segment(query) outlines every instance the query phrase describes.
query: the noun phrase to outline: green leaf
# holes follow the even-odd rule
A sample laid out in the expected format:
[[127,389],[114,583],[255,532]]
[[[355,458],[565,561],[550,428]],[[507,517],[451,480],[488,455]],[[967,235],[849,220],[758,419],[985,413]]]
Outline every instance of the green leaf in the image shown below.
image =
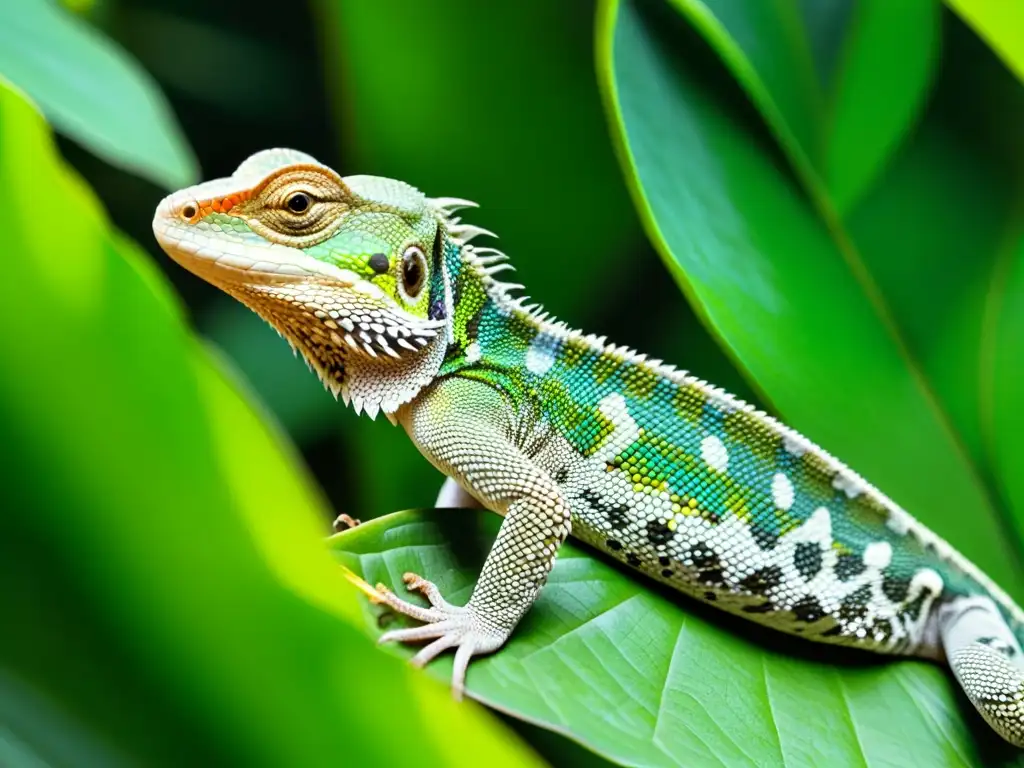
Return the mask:
[[692,302],[790,424],[843,459],[964,552],[1013,594],[1024,594],[1024,585],[1015,542],[1007,536],[982,480],[912,352],[896,326],[843,223],[817,209],[725,105],[720,86],[712,92],[680,55],[681,21],[668,13],[642,12],[635,2],[606,3],[598,37],[600,74],[627,178],[650,237]]
[[[275,431],[261,420],[228,374],[186,329],[174,298],[151,262],[109,226],[92,195],[61,163],[41,117],[12,89],[0,83],[0,251],[8,255],[0,296],[0,421],[6,453],[1,465],[5,512],[0,518],[0,718],[18,741],[12,749],[54,764],[206,765],[318,765],[342,755],[353,763],[530,764],[531,755],[478,708],[456,705],[447,692],[376,650],[359,627],[360,607],[322,542],[326,512],[317,493]],[[381,736],[400,717],[403,739]],[[6,716],[13,695],[22,703],[15,717]]]
[[[728,0],[670,0],[672,4],[700,31],[757,105],[812,194],[840,212],[847,210],[873,181],[898,146],[923,105],[938,58],[940,6],[936,0],[861,0],[849,8],[845,2],[819,3],[810,11],[797,0],[741,4]],[[826,59],[823,48],[833,49]]]
[[195,183],[200,169],[158,86],[143,69],[123,51],[84,22],[48,0],[19,0],[0,4],[0,75],[24,90],[37,103],[55,127],[113,165],[142,176],[165,188],[174,189]]
[[[954,766],[1024,764],[1024,760],[958,699],[953,681],[938,666],[918,661],[890,661],[788,639],[720,614],[709,617],[695,603],[633,575],[571,542],[563,546],[547,585],[506,646],[495,654],[472,661],[467,679],[469,694],[490,706],[569,736],[615,762],[634,766],[751,765],[885,765]],[[435,581],[447,598],[460,605],[466,601],[501,520],[494,514],[468,510],[406,511],[366,523],[331,540],[339,561],[369,581],[400,588],[402,572],[412,571]],[[395,615],[365,602],[364,630],[375,638]],[[450,680],[451,655],[429,664],[429,673],[441,680]],[[407,658],[415,648],[395,647],[392,652]]]
[[825,180],[832,201],[839,212],[849,210],[882,171],[909,131],[924,106],[930,83],[939,60],[940,26],[940,7],[937,0],[861,0],[855,7],[842,54],[841,64],[828,93],[825,158],[823,164]]
[[[982,352],[989,330],[983,324],[994,269],[1007,241],[1019,227],[1020,215],[1012,169],[981,144],[931,118],[896,158],[887,177],[863,199],[848,219],[849,232],[871,273],[879,285],[909,347],[950,419],[974,466],[987,467],[988,459],[983,448],[980,402],[983,387]],[[1024,542],[1024,510],[1022,506],[1018,530]]]
[[951,8],[985,40],[1022,82],[1024,82],[1024,15],[1024,5],[1012,0],[946,0],[946,4]]
[[1003,244],[988,294],[986,321],[986,346],[983,353],[981,406],[984,435],[1001,488],[1024,528],[1024,385],[1024,262],[1024,205],[1019,205],[1015,213],[1016,229],[1011,231]]

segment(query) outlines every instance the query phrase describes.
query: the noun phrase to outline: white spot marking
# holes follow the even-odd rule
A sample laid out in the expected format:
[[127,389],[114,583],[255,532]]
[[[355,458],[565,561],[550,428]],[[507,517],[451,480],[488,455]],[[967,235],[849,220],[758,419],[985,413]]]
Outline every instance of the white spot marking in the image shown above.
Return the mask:
[[833,487],[844,492],[848,498],[852,499],[860,495],[864,490],[862,481],[854,475],[840,470],[834,477],[832,481]]
[[701,445],[701,454],[704,461],[714,470],[720,472],[726,472],[728,465],[728,452],[724,444],[721,439],[713,435],[709,435],[702,440]]
[[916,572],[911,581],[910,588],[911,594],[915,594],[922,590],[937,595],[942,591],[944,584],[942,577],[935,571],[929,568],[923,568]]
[[554,365],[557,352],[561,343],[560,339],[550,334],[541,332],[537,334],[531,343],[526,354],[526,366],[529,371],[537,375],[544,375]]
[[792,483],[785,474],[780,472],[773,475],[772,486],[772,495],[775,505],[780,509],[787,512],[792,506],[795,500],[795,491]]
[[783,446],[786,451],[792,455],[800,457],[806,453],[810,446],[805,439],[798,435],[790,435],[788,434],[783,436]]
[[612,423],[612,431],[601,446],[594,452],[594,457],[605,463],[612,461],[615,457],[639,439],[640,434],[637,422],[629,415],[625,399],[620,393],[613,393],[604,398],[598,405],[598,411]]
[[799,530],[802,532],[802,536],[808,540],[821,542],[830,547],[832,543],[831,526],[831,519],[829,510],[825,507],[820,507],[813,511],[809,518]]
[[723,414],[731,414],[737,410],[737,406],[735,400],[721,389],[712,387],[707,394],[708,401],[720,410]]
[[901,510],[895,509],[890,509],[886,524],[891,530],[900,535],[908,535],[912,524],[912,520],[909,514]]
[[887,542],[874,542],[868,545],[865,549],[863,557],[863,561],[866,566],[882,569],[887,567],[891,562],[893,553],[891,545]]
[[481,359],[482,353],[480,345],[478,341],[474,341],[468,345],[465,351],[465,356],[468,363],[475,363]]

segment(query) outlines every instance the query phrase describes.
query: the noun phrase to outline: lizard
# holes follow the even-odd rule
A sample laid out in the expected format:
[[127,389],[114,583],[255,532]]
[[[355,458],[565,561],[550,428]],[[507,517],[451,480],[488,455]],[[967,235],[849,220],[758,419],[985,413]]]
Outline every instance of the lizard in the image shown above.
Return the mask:
[[157,242],[174,261],[257,312],[292,345],[335,397],[372,418],[381,413],[406,431],[421,453],[447,477],[441,495],[450,502],[472,500],[504,518],[466,605],[450,605],[434,584],[412,573],[404,576],[407,588],[422,592],[430,606],[417,605],[379,584],[373,596],[423,624],[385,632],[380,641],[425,643],[412,660],[419,666],[454,648],[453,691],[461,696],[471,657],[500,650],[537,596],[569,534],[671,588],[734,614],[805,639],[947,663],[964,693],[991,727],[1012,744],[1024,748],[1024,611],[975,565],[846,465],[782,422],[682,370],[566,326],[545,313],[498,275],[511,267],[504,253],[472,242],[492,233],[463,221],[458,213],[476,204],[456,198],[430,198],[405,182],[366,175],[343,176],[308,155],[292,149],[267,149],[248,157],[231,175],[175,192],[160,202],[152,223]]

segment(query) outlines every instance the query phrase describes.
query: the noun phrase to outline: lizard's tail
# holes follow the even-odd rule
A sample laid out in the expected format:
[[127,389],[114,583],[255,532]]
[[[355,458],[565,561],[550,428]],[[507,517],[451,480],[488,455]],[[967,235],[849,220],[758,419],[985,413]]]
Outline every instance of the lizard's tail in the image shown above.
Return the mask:
[[990,596],[960,597],[943,606],[939,618],[941,639],[951,669],[968,698],[983,717],[1003,738],[1018,747],[1024,746],[1024,624],[1007,618]]

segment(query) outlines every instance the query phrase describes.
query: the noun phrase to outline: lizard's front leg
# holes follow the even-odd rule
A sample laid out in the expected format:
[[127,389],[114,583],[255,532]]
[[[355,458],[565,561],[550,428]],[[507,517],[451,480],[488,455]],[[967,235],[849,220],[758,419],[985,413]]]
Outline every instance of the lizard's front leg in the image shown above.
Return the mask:
[[492,652],[501,647],[532,603],[553,566],[558,548],[570,532],[570,511],[555,481],[515,445],[513,424],[507,401],[494,389],[477,381],[453,379],[440,383],[403,411],[399,418],[424,454],[447,475],[459,478],[486,507],[506,515],[470,599],[464,607],[449,605],[433,584],[413,574],[405,574],[406,585],[425,594],[432,606],[426,609],[403,600],[384,588],[378,598],[395,610],[427,623],[419,627],[389,631],[381,637],[381,642],[432,640],[412,660],[422,666],[447,649],[456,648],[452,688],[457,697],[462,695],[467,667],[472,655]]

